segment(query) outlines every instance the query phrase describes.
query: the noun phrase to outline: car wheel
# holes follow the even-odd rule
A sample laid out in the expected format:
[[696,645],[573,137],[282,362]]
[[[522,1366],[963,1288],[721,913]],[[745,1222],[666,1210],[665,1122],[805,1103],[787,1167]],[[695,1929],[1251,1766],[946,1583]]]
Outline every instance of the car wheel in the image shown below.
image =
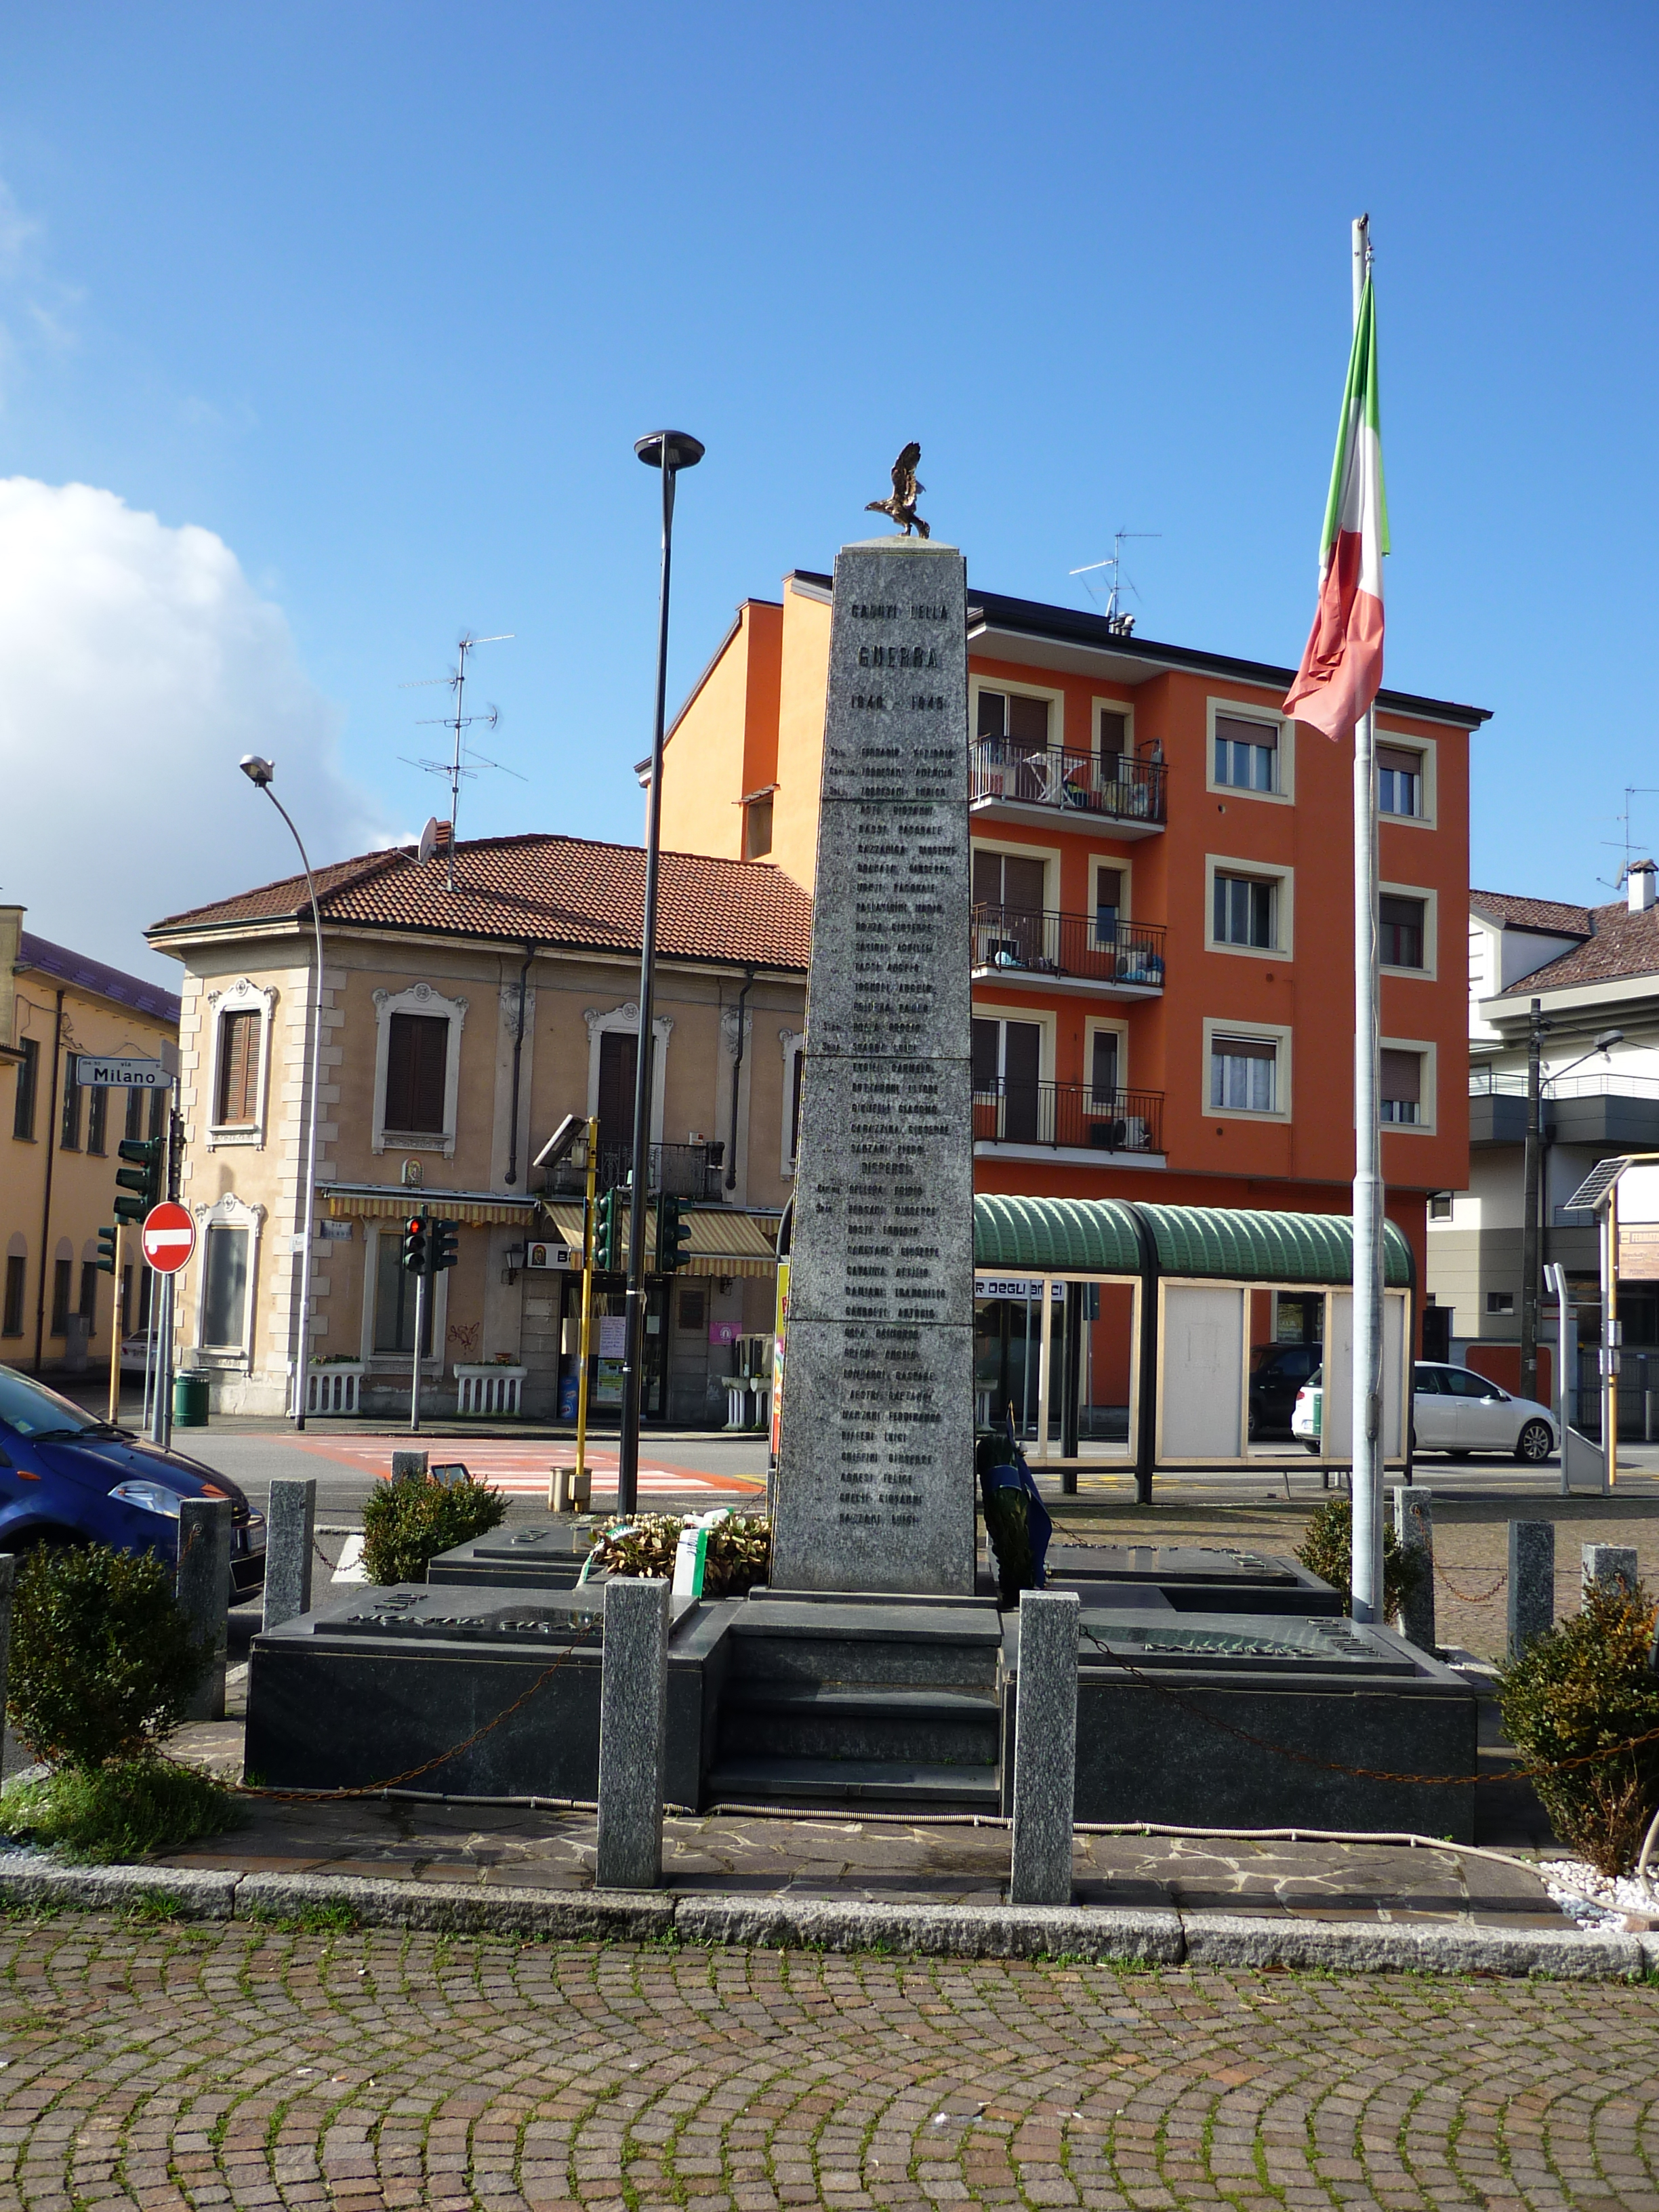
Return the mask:
[[1540,1465],[1547,1460],[1553,1448],[1553,1441],[1547,1424],[1539,1419],[1527,1421],[1521,1431],[1515,1447],[1515,1458],[1522,1464]]
[[1303,1438],[1304,1449],[1310,1455],[1316,1456],[1321,1453],[1321,1443],[1316,1440]]

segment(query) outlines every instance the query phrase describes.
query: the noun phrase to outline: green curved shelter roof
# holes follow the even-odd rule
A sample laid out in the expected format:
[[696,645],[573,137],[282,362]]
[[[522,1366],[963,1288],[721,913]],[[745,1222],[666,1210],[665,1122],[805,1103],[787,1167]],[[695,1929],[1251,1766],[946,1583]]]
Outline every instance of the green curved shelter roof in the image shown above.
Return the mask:
[[[1156,1205],[1108,1200],[1070,1200],[980,1194],[975,1198],[975,1258],[978,1267],[1020,1272],[1139,1273],[1141,1264],[1136,1217],[1150,1231],[1161,1272],[1166,1275],[1307,1286],[1341,1286],[1352,1281],[1352,1224],[1350,1216]],[[1384,1224],[1385,1281],[1394,1289],[1413,1285],[1413,1257],[1404,1233],[1391,1220]]]

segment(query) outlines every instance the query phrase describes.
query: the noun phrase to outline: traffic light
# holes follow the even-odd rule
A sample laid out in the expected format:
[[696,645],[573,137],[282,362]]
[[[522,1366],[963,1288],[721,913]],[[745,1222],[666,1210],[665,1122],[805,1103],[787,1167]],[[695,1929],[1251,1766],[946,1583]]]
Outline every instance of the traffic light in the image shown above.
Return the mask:
[[113,1275],[117,1273],[118,1230],[115,1227],[103,1227],[97,1231],[98,1254],[95,1264],[100,1270]]
[[678,1271],[687,1263],[691,1234],[688,1203],[682,1199],[665,1194],[658,1200],[657,1271],[666,1275]]
[[622,1229],[621,1188],[614,1188],[604,1193],[597,1201],[593,1249],[593,1267],[597,1273],[613,1273],[623,1272],[625,1264]]
[[452,1221],[438,1220],[430,1224],[431,1255],[430,1261],[431,1272],[434,1274],[454,1267],[459,1260],[458,1226]]
[[416,1275],[427,1273],[428,1266],[428,1222],[424,1216],[405,1218],[402,1249],[401,1264],[404,1270]]
[[[118,1171],[115,1179],[118,1193],[112,1209],[118,1221],[140,1224],[162,1196],[162,1180],[165,1170],[166,1139],[160,1137],[149,1139],[125,1139],[118,1146],[118,1158],[132,1164]],[[137,1194],[131,1197],[119,1194],[123,1193]]]

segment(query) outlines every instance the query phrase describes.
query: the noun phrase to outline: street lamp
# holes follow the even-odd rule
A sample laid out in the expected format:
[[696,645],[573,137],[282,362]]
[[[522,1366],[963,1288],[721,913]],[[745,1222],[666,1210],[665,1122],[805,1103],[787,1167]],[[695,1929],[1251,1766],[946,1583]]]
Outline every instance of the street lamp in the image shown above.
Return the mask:
[[291,1417],[297,1431],[304,1429],[310,1336],[310,1309],[319,1101],[324,963],[320,914],[310,863],[296,826],[272,789],[274,763],[262,757],[249,753],[239,762],[243,774],[272,802],[293,836],[304,870],[311,906],[315,945],[315,965],[310,1061],[310,1091],[303,1204],[303,1245],[299,1307],[300,1342],[295,1363]]
[[618,1457],[617,1511],[630,1515],[636,1510],[644,1328],[645,1214],[648,1180],[649,1109],[652,1090],[653,970],[656,925],[674,490],[678,471],[696,465],[704,455],[704,446],[688,434],[665,430],[636,440],[635,449],[639,460],[662,471],[662,538],[654,721],[648,799],[630,1190],[623,1402]]
[[1553,1024],[1542,1013],[1541,999],[1534,997],[1529,1007],[1527,1109],[1523,1155],[1523,1206],[1519,1360],[1521,1396],[1537,1398],[1537,1339],[1540,1288],[1539,1282],[1542,1091],[1597,1054],[1605,1054],[1625,1039],[1623,1030],[1613,1027],[1598,1034],[1589,1049],[1547,1078],[1540,1073],[1543,1041]]

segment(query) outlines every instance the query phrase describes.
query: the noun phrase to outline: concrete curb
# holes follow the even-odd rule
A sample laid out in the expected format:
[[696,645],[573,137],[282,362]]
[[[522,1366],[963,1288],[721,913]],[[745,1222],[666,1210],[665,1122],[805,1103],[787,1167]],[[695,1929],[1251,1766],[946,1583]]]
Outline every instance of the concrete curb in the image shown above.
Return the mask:
[[684,1942],[776,1948],[798,1945],[844,1951],[880,1945],[919,1954],[1018,1958],[1058,1954],[1152,1964],[1180,1962],[1183,1950],[1181,1917],[1173,1911],[988,1905],[898,1905],[820,1898],[701,1896],[680,1899],[674,1917],[675,1934]]
[[903,1904],[813,1897],[578,1891],[387,1880],[323,1874],[237,1873],[142,1866],[71,1868],[35,1853],[0,1853],[0,1904],[117,1913],[167,1902],[176,1917],[201,1920],[289,1920],[343,1905],[357,1925],[573,1942],[649,1941],[767,1948],[798,1947],[997,1960],[1060,1956],[1135,1965],[1350,1972],[1409,1972],[1613,1981],[1659,1972],[1659,1934],[1284,1918],[1157,1909]]

